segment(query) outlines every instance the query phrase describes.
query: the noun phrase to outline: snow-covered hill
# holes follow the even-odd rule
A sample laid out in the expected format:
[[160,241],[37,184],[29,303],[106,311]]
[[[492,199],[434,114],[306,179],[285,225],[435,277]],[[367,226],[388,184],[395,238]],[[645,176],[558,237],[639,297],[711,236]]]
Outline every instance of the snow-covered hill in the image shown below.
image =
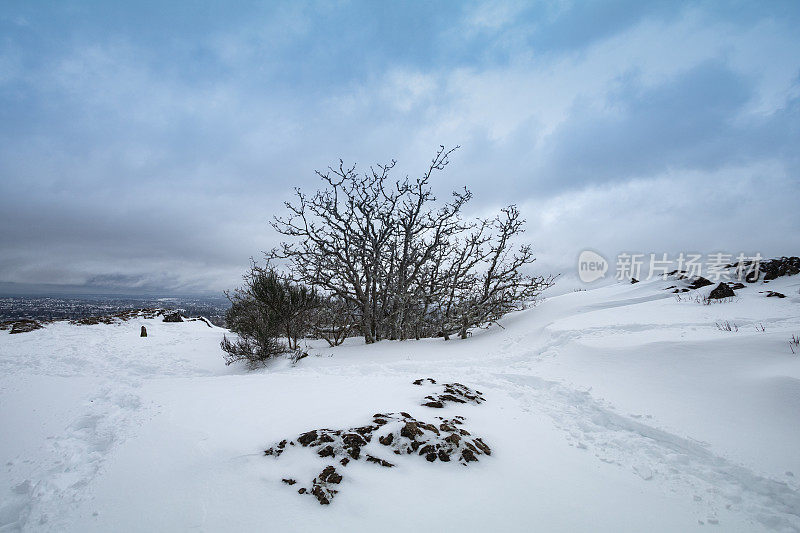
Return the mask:
[[[800,523],[800,356],[791,353],[787,340],[800,332],[800,275],[743,287],[732,300],[706,305],[692,297],[713,287],[676,295],[667,289],[675,280],[616,285],[553,297],[463,341],[422,340],[327,348],[320,345],[294,366],[284,359],[257,373],[223,365],[219,344],[224,331],[201,322],[165,323],[159,318],[83,326],[60,322],[23,334],[0,333],[0,530],[91,531],[299,531],[318,530],[351,531],[682,531],[713,528],[723,531],[799,531]],[[411,419],[439,424],[439,419],[464,418],[461,427],[492,449],[474,462],[428,460],[416,453],[398,455],[376,438]],[[360,428],[373,422],[375,413],[393,414],[363,451],[393,463],[392,469],[362,460],[340,465],[340,456],[321,457],[296,439],[307,430]],[[298,493],[331,464],[342,477],[331,505],[320,506],[315,497]],[[424,406],[425,396],[442,394],[444,383],[459,383],[480,391],[485,402],[445,402],[441,409]],[[287,438],[286,453],[263,455]],[[785,298],[765,297],[766,288],[785,294]],[[150,335],[138,337],[143,324]]]

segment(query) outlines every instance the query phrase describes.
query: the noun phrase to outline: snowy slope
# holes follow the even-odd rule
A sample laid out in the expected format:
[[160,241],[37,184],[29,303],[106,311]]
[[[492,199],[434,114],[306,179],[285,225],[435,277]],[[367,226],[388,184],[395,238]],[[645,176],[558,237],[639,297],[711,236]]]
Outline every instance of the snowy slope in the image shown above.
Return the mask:
[[[284,531],[331,530],[676,531],[713,528],[723,531],[800,531],[800,357],[792,354],[786,341],[800,330],[800,279],[796,276],[772,281],[767,288],[787,294],[787,299],[766,298],[761,284],[745,287],[732,302],[704,305],[666,292],[668,280],[623,284],[556,296],[466,340],[428,340],[321,347],[294,366],[284,359],[257,373],[223,365],[218,343],[224,331],[198,322],[173,324],[141,319],[114,325],[74,326],[60,322],[26,334],[0,333],[0,530],[89,531],[204,530]],[[416,455],[392,456],[395,469],[354,461],[338,471],[344,476],[334,501],[327,507],[280,481],[288,476],[306,484],[329,462],[298,446],[277,458],[263,456],[263,449],[316,428],[349,428],[369,422],[373,414],[403,412],[421,420],[464,416],[464,427],[490,445],[493,454],[468,465],[428,461]],[[441,383],[458,382],[483,392],[485,404],[449,404],[442,410],[422,406],[423,396],[438,392],[438,385],[412,386],[412,380],[430,377]],[[740,331],[720,331],[714,324],[729,321]],[[139,326],[146,325],[150,336],[139,338]]]

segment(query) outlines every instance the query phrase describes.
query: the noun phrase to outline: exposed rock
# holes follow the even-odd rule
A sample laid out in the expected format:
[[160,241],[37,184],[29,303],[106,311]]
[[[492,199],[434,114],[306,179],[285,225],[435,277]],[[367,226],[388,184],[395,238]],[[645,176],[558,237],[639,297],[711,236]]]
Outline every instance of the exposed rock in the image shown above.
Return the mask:
[[[430,462],[457,462],[464,465],[477,461],[481,455],[491,455],[491,449],[480,438],[472,436],[468,431],[459,427],[463,424],[464,417],[459,416],[448,419],[436,417],[436,424],[418,420],[407,413],[374,414],[372,425],[361,426],[344,430],[318,429],[299,434],[296,442],[302,446],[314,449],[320,457],[341,458],[339,462],[345,468],[351,461],[363,459],[367,462],[391,469],[397,465],[371,453],[361,453],[362,449],[376,442],[397,455],[417,455]],[[333,466],[327,466],[313,481],[311,487],[297,492],[314,495],[322,506],[329,504],[337,492],[331,485],[340,484],[342,477]],[[264,451],[265,455],[279,457],[287,447],[293,445],[294,441],[283,440]],[[283,482],[290,484],[288,478]]]
[[400,431],[400,435],[408,439],[414,441],[415,437],[424,434],[419,428],[416,421],[407,421],[403,427]]
[[180,312],[178,311],[177,311],[169,313],[164,315],[163,322],[168,322],[173,323],[182,322],[184,321],[182,316]]
[[342,476],[337,473],[334,466],[327,466],[321,473],[318,477],[318,481],[326,483],[337,484],[342,481]]
[[140,333],[140,337],[147,337],[147,331],[145,326],[143,324],[141,327]]
[[689,289],[694,290],[713,284],[711,281],[701,276],[697,276],[690,279],[688,287]]
[[367,454],[366,457],[366,461],[374,463],[384,467],[388,467],[390,468],[395,466],[395,465],[389,462],[379,458]]
[[9,334],[16,334],[30,332],[42,328],[43,326],[40,322],[30,319],[22,319],[11,322],[10,326],[10,330]]
[[786,295],[779,292],[773,291],[766,291],[766,297],[771,297],[784,298],[787,296]]
[[321,473],[313,480],[310,493],[315,496],[321,505],[328,505],[338,491],[329,486],[339,484],[343,479],[341,475],[337,473],[334,466],[330,465],[325,467]]
[[730,288],[728,284],[720,282],[709,294],[708,297],[710,299],[723,299],[732,297],[736,296],[735,292]]
[[762,261],[759,266],[760,271],[764,273],[764,280],[772,280],[782,276],[788,276],[800,273],[800,257],[782,257],[780,258]]
[[[303,446],[307,446],[318,439],[317,431],[310,431],[300,435],[297,439],[298,443]],[[326,430],[321,430],[324,431]]]
[[[295,439],[298,445],[314,450],[319,457],[337,459],[343,468],[353,461],[363,459],[367,462],[386,468],[393,468],[397,465],[374,454],[381,447],[397,455],[417,455],[429,462],[457,462],[464,465],[477,461],[481,455],[491,455],[491,447],[459,426],[463,425],[464,416],[455,416],[450,419],[435,416],[435,423],[419,420],[405,412],[395,413],[375,413],[371,424],[340,430],[321,428],[302,433]],[[312,482],[310,488],[300,488],[298,494],[312,494],[321,505],[329,505],[337,492],[332,486],[340,484],[343,478],[330,464]],[[485,401],[480,392],[458,383],[444,384],[438,402],[469,403],[478,404]],[[264,451],[265,455],[279,457],[287,447],[295,445],[295,441],[284,439]],[[415,381],[415,385],[436,384],[435,380],[428,378]],[[297,483],[293,478],[283,478],[283,482],[289,485]]]
[[311,494],[315,496],[321,505],[328,505],[338,491],[321,484],[315,484],[311,490]]
[[107,315],[86,317],[70,320],[70,324],[82,326],[85,325],[110,324],[114,324],[119,322],[123,322],[137,318],[152,319],[165,314],[166,310],[155,308],[144,308],[140,309],[133,309],[122,311]]
[[485,401],[485,399],[480,391],[474,390],[460,383],[443,384],[443,392],[425,397],[426,401],[421,404],[424,406],[434,408],[443,408],[446,403],[450,403],[467,404],[465,403],[479,404]]
[[204,317],[200,317],[187,319],[189,321],[200,321],[206,324],[209,328],[213,327],[209,320]]
[[635,278],[632,277],[630,280],[630,283],[633,284],[639,283],[639,280]]

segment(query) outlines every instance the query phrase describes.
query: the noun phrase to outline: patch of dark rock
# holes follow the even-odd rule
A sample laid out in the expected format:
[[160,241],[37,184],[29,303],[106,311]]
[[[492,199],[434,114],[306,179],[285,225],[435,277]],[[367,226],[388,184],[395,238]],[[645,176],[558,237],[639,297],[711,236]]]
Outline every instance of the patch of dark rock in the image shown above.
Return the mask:
[[764,280],[772,280],[779,277],[795,275],[800,273],[800,257],[783,257],[769,260],[761,261],[759,265],[760,271],[764,273]]
[[318,436],[317,435],[317,431],[310,431],[300,435],[297,439],[298,443],[299,443],[303,446],[308,446],[313,442],[317,440]]
[[145,326],[143,324],[141,327],[140,333],[140,337],[147,337],[147,331]]
[[786,295],[779,292],[773,291],[766,291],[766,297],[771,297],[784,298],[787,296]]
[[736,296],[735,292],[731,289],[729,285],[721,282],[709,293],[708,298],[711,299],[723,299],[732,297]]
[[694,290],[707,286],[714,284],[709,280],[701,276],[697,276],[692,278],[688,286],[689,289]]
[[320,484],[315,484],[311,490],[311,494],[315,496],[321,505],[328,505],[338,491],[328,487]]
[[428,382],[431,384],[435,385],[436,383],[435,379],[429,378],[421,378],[412,382],[412,384],[417,385],[422,385],[426,382]]
[[473,462],[478,460],[473,452],[469,449],[464,449],[461,453],[461,458],[466,462]]
[[297,483],[298,482],[294,479],[290,478],[284,478],[283,477],[282,482],[288,485],[293,485]]
[[468,403],[479,404],[485,401],[485,399],[480,391],[474,390],[460,383],[443,384],[443,392],[436,394],[426,396],[422,405],[427,407],[438,408],[443,408],[446,403],[454,403],[463,404]]
[[318,477],[318,480],[325,483],[338,484],[342,481],[342,476],[336,472],[335,467],[329,465],[322,471]]
[[367,454],[366,457],[366,461],[377,464],[381,466],[390,468],[395,466],[395,465],[389,462],[371,455]]
[[403,427],[400,431],[400,435],[408,439],[413,441],[416,436],[421,435],[424,433],[420,430],[416,421],[410,421],[405,423]]
[[[377,443],[397,455],[417,455],[429,462],[456,462],[466,465],[479,460],[479,456],[491,454],[491,448],[479,438],[471,436],[469,432],[459,426],[463,424],[464,417],[458,416],[448,419],[436,416],[433,423],[416,419],[407,413],[378,413],[373,416],[373,425],[360,426],[343,430],[319,429],[300,434],[296,440],[301,445],[312,449],[321,457],[340,458],[339,462],[343,468],[353,461],[362,460],[389,469],[397,465],[370,453],[361,453]],[[342,477],[333,466],[328,466],[313,480],[310,488],[298,490],[299,494],[312,494],[322,506],[329,504],[337,492],[332,486],[342,482]],[[265,450],[265,455],[279,457],[287,446],[295,445],[293,440],[284,440]],[[459,390],[458,384],[451,384],[452,390]]]
[[121,311],[108,315],[83,317],[69,320],[70,324],[81,326],[90,325],[106,324],[108,325],[127,321],[138,318],[151,319],[164,315],[167,311],[163,309],[155,308],[143,308],[139,309],[132,309]]
[[739,282],[734,282],[736,283],[728,283],[731,289],[736,290],[742,289],[746,287],[745,286],[744,284]]
[[164,319],[163,317],[163,322],[175,323],[182,322],[184,321],[182,316],[180,312],[176,311],[171,313],[165,314]]
[[322,448],[317,452],[320,457],[331,457],[335,456],[335,452],[332,446],[329,445]]
[[[414,453],[433,463],[437,459],[446,462],[455,459],[463,464],[476,460],[479,455],[491,455],[491,450],[481,439],[471,436],[467,431],[457,427],[463,419],[444,419],[437,416],[437,423],[433,424],[411,418],[406,418],[396,421],[392,432],[379,437],[379,443],[392,449],[396,454],[401,455]],[[469,454],[463,455],[463,450],[469,450]]]
[[328,465],[313,481],[310,493],[315,496],[321,505],[328,505],[338,491],[329,486],[339,484],[343,479],[341,475],[337,473],[334,466]]
[[9,334],[16,334],[30,332],[44,327],[39,321],[30,319],[22,319],[13,321],[9,323],[5,323],[3,329],[10,329]]
[[109,316],[100,316],[96,317],[85,317],[74,320],[70,322],[75,325],[89,325],[108,324],[112,324],[116,322],[115,317]]
[[634,284],[639,283],[639,280],[635,278],[631,278],[630,281],[631,284]]
[[356,433],[348,433],[342,437],[342,444],[344,449],[352,459],[356,460],[359,459],[361,446],[366,446],[367,442],[364,437]]

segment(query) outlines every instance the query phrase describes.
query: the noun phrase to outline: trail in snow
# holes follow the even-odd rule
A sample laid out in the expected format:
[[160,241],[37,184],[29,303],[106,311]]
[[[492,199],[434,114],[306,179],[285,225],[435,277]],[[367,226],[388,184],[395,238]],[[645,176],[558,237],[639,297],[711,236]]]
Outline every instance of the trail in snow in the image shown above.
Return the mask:
[[63,433],[48,438],[47,461],[37,465],[25,480],[14,487],[10,498],[0,509],[0,525],[45,527],[52,530],[64,528],[69,512],[84,499],[86,488],[100,472],[106,458],[124,439],[131,427],[148,415],[140,397],[133,388],[117,381],[107,383],[83,405],[82,412],[66,424]]
[[644,480],[662,481],[666,486],[692,487],[697,502],[707,502],[711,524],[719,521],[716,517],[721,507],[751,516],[769,528],[792,531],[800,530],[800,493],[797,486],[764,477],[714,454],[702,443],[670,433],[642,422],[620,415],[592,398],[588,391],[580,391],[528,374],[494,374],[508,383],[512,396],[518,399],[526,411],[546,412],[565,433],[570,444],[593,453],[599,460],[621,466],[634,472]]

